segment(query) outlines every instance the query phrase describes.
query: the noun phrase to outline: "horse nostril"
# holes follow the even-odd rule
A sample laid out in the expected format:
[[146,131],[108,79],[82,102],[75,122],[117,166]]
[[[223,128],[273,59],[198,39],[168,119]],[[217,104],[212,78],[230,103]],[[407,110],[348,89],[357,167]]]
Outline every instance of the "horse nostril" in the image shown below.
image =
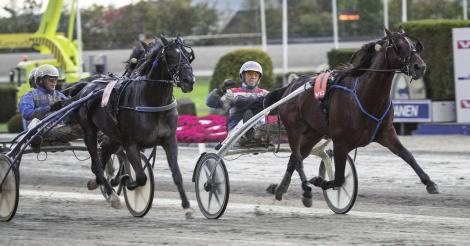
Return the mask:
[[413,66],[415,70],[420,71],[424,71],[426,69],[426,65],[422,64],[414,64]]

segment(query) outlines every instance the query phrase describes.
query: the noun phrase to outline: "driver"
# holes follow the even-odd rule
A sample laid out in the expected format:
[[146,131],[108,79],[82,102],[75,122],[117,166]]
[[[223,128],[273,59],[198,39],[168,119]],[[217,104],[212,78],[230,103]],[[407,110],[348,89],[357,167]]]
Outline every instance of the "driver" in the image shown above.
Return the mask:
[[[36,79],[36,74],[37,68],[33,68],[35,69],[32,69],[29,75],[28,81],[31,89],[33,89],[37,88]],[[27,129],[28,123],[25,119],[26,118],[22,117],[23,129]],[[29,94],[33,93],[32,92],[31,90],[21,97],[20,101],[23,100],[23,96],[24,97],[27,95],[29,95],[26,97],[32,96],[27,94]]]
[[[47,64],[38,67],[33,75],[33,81],[35,81],[37,87],[30,92],[26,94],[20,99],[19,108],[23,118],[26,123],[27,128],[33,128],[39,121],[43,119],[52,112],[62,108],[62,100],[68,99],[64,94],[56,90],[57,82],[59,75],[59,71],[54,66]],[[77,124],[67,125],[60,123],[43,136],[37,136],[33,141],[31,145],[34,151],[39,152],[41,143],[44,139],[45,144],[50,145],[65,144],[81,136],[81,129]]]
[[[235,128],[240,121],[245,122],[251,118],[254,115],[262,110],[263,106],[262,102],[264,97],[268,92],[267,90],[259,88],[259,83],[263,74],[262,66],[257,62],[253,61],[247,61],[240,67],[239,76],[242,83],[241,87],[234,88],[235,82],[229,80],[225,80],[221,87],[215,89],[210,92],[206,100],[206,106],[213,108],[223,108],[228,110],[228,123],[227,127],[229,132]],[[253,127],[245,135],[246,138],[253,138],[254,134]]]

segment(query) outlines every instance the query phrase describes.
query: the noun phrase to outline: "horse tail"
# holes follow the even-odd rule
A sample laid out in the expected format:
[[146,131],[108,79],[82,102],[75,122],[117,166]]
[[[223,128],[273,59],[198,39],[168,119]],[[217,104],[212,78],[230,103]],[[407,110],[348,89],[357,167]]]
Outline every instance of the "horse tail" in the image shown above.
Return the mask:
[[266,108],[280,100],[282,97],[287,88],[287,85],[286,87],[280,88],[270,92],[265,96],[263,103],[264,108]]

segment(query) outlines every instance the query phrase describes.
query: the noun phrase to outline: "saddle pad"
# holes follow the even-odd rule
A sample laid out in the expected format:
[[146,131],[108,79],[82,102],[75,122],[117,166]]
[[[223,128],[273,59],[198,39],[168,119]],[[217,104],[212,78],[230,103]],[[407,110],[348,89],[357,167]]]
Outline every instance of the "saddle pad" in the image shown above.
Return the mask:
[[101,107],[106,107],[109,101],[110,96],[112,91],[114,87],[117,82],[116,80],[108,83],[104,90],[102,97],[101,103]]
[[316,77],[314,87],[314,93],[315,99],[320,100],[324,98],[326,92],[328,80],[330,75],[330,72],[323,72]]

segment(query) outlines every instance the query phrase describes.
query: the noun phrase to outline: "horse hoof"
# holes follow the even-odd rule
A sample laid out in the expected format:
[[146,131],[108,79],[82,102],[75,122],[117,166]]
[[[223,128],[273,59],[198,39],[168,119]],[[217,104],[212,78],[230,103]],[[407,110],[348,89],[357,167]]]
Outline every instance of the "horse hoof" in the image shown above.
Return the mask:
[[318,176],[313,178],[308,182],[310,183],[317,187],[321,187],[321,183],[323,182],[323,178]]
[[304,206],[309,208],[312,207],[313,199],[311,198],[302,197],[302,202]]
[[126,185],[127,189],[133,191],[131,190],[135,190],[138,186],[139,187],[136,182],[131,182]]
[[112,207],[116,209],[121,209],[122,207],[122,205],[119,198],[115,192],[113,191],[110,197],[110,202]]
[[190,219],[194,219],[194,210],[191,208],[186,208],[185,210],[184,208],[185,214],[185,219],[189,220]]
[[267,188],[267,190],[266,188],[267,193],[271,194],[275,194],[275,191],[277,187],[277,184],[270,184]]
[[432,182],[431,184],[426,186],[427,192],[430,194],[439,194],[439,192],[438,188],[436,184]]
[[277,192],[275,194],[275,198],[277,201],[281,201],[282,199],[283,193]]
[[99,185],[98,184],[96,181],[96,179],[91,179],[87,182],[87,186],[88,190],[93,190],[97,189]]

